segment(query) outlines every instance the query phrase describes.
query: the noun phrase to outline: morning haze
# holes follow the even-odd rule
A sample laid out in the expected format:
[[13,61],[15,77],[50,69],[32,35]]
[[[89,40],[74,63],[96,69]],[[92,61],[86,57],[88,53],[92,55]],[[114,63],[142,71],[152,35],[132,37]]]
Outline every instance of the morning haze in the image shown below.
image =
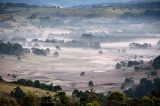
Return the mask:
[[160,106],[160,78],[160,29],[160,4],[159,0],[152,1],[150,0],[143,0],[139,1],[135,0],[123,0],[119,1],[115,0],[110,1],[104,0],[87,0],[39,0],[28,1],[22,0],[2,0],[0,3],[0,82],[0,105],[5,106]]

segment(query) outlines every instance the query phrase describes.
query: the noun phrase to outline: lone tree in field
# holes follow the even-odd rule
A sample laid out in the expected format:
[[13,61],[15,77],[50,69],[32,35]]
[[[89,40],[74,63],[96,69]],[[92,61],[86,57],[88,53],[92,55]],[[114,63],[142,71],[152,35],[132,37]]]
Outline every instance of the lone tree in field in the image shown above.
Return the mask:
[[85,72],[81,72],[80,75],[81,76],[85,76]]
[[94,86],[93,81],[89,81],[88,85],[90,88],[91,92],[94,92]]
[[57,57],[59,56],[59,53],[58,52],[54,52],[54,55],[52,56]]
[[57,46],[55,47],[57,51],[61,50],[59,46]]
[[24,93],[22,89],[18,86],[17,87],[12,90],[14,91],[11,91],[11,96],[16,97],[14,98],[20,99],[24,98],[26,94]]
[[120,69],[121,67],[120,63],[117,63],[116,65],[116,69]]

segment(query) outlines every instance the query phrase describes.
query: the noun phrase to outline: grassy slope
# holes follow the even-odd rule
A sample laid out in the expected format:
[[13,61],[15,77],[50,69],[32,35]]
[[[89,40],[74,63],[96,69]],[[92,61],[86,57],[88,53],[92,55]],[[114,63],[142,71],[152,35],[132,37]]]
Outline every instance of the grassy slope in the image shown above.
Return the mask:
[[28,93],[28,92],[41,95],[45,95],[49,93],[49,94],[54,95],[55,93],[50,91],[44,90],[37,88],[24,86],[20,85],[7,83],[3,82],[0,82],[0,93],[9,94],[10,94],[11,91],[18,86],[20,86],[20,88],[22,88],[24,92]]

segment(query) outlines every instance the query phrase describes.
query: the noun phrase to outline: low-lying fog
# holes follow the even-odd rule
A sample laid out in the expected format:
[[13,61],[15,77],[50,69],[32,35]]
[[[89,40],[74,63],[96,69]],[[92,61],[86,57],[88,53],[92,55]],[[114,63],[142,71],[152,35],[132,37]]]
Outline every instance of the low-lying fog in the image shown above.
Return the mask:
[[[6,80],[15,80],[15,78],[8,77],[7,74],[15,74],[17,79],[23,78],[36,80],[37,79],[43,82],[56,84],[57,85],[61,85],[66,91],[71,92],[76,88],[83,90],[88,89],[88,81],[92,80],[96,86],[95,87],[98,92],[104,92],[110,89],[118,89],[123,81],[126,77],[133,69],[129,69],[125,71],[116,70],[115,67],[116,63],[122,60],[133,59],[133,56],[138,55],[148,56],[150,58],[144,58],[144,61],[149,61],[158,55],[159,55],[159,48],[157,45],[158,40],[160,40],[160,21],[158,20],[142,18],[128,18],[124,19],[119,17],[100,17],[96,18],[80,17],[56,17],[52,16],[52,12],[47,15],[36,14],[36,19],[26,19],[32,16],[33,13],[28,12],[24,15],[23,12],[13,13],[12,15],[13,20],[0,21],[0,39],[6,42],[9,41],[13,42],[17,42],[23,45],[23,47],[32,48],[35,43],[31,40],[35,39],[42,40],[36,48],[51,48],[51,55],[43,56],[37,56],[33,54],[28,54],[24,56],[20,62],[13,56],[5,56],[5,58],[0,61],[0,74],[5,77]],[[97,42],[101,45],[98,48],[72,45],[72,46],[59,43],[43,43],[48,39],[64,40],[64,42],[75,40],[82,41],[79,43]],[[134,48],[134,49],[129,48],[129,43],[150,43],[152,47],[145,49]],[[57,45],[61,47],[58,57],[53,57],[53,53]],[[81,38],[81,34],[92,34],[93,38],[89,39]],[[19,41],[12,38],[23,38],[27,41]],[[146,75],[138,75],[134,78],[137,80]],[[85,76],[80,76],[80,72],[86,72]],[[99,54],[100,49],[104,53]],[[45,19],[46,16],[49,16],[49,19]],[[125,49],[125,51],[121,52],[121,49]]]

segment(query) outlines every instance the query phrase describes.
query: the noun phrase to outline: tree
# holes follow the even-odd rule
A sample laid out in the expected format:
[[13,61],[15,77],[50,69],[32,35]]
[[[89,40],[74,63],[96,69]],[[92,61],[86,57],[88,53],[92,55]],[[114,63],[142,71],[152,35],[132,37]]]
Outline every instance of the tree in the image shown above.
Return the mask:
[[88,85],[90,88],[91,92],[94,92],[94,85],[92,81],[89,81]]
[[10,94],[12,94],[10,95],[18,99],[20,99],[24,98],[26,94],[24,93],[22,89],[18,86],[17,87],[13,89],[13,92],[12,90]]
[[58,86],[54,86],[54,91],[61,91],[62,90],[61,86],[57,85]]
[[34,84],[32,80],[28,80],[27,83],[28,86],[34,86]]
[[160,69],[160,56],[159,56],[154,59],[152,64],[153,68],[157,70]]
[[59,46],[57,46],[55,47],[57,51],[61,50]]
[[16,83],[22,85],[26,86],[28,82],[26,79],[19,79],[19,81],[18,79]]
[[37,81],[34,81],[34,87],[41,88],[41,84],[39,80],[35,80]]
[[54,52],[54,57],[58,57],[59,55],[59,53],[58,52]]
[[4,82],[3,78],[2,77],[1,75],[0,77],[0,82]]
[[116,65],[116,69],[120,69],[121,67],[120,63],[117,63]]
[[68,104],[69,102],[69,98],[67,97],[65,92],[60,92],[56,95],[59,100],[60,106],[69,106],[69,104]]
[[80,75],[81,76],[85,76],[85,72],[81,72]]

